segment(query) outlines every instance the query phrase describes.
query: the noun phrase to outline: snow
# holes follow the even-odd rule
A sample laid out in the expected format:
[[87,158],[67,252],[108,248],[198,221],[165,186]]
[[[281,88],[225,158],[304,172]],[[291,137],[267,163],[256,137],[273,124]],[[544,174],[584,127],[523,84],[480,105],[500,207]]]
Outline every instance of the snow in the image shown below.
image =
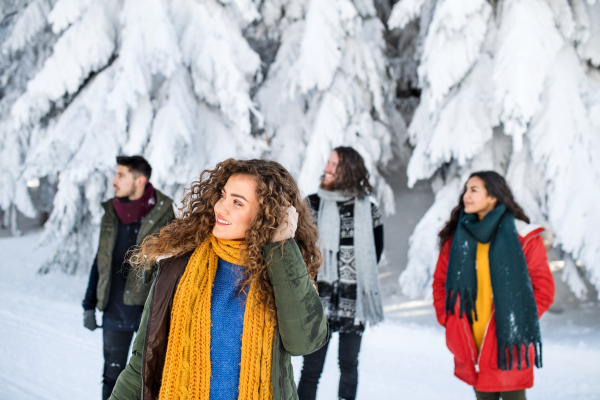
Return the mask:
[[[547,223],[555,234],[554,248],[583,263],[587,278],[600,289],[600,237],[597,232],[600,216],[594,204],[600,181],[600,0],[407,0],[388,2],[377,0],[30,0],[2,1],[0,39],[0,210],[14,235],[19,234],[16,212],[33,217],[50,210],[32,201],[26,182],[38,179],[51,195],[43,201],[55,203],[41,240],[54,242],[43,268],[73,272],[89,268],[93,243],[99,231],[100,202],[111,197],[109,183],[118,154],[143,154],[154,167],[153,185],[179,203],[184,188],[203,170],[228,157],[247,158],[262,157],[279,161],[296,177],[304,193],[314,193],[331,149],[339,145],[352,146],[363,156],[381,208],[388,215],[396,212],[396,201],[388,176],[407,165],[409,187],[420,181],[433,181],[436,201],[412,235],[408,266],[401,282],[403,291],[415,297],[426,292],[435,262],[437,230],[447,218],[461,186],[472,171],[491,168],[506,177],[517,199],[534,222]],[[564,274],[574,291],[580,293],[583,282],[575,273]],[[584,187],[587,195],[572,197]]]
[[27,83],[27,93],[17,100],[12,109],[12,113],[20,126],[24,126],[37,117],[41,117],[49,111],[52,102],[56,101],[65,94],[72,95],[78,90],[82,82],[92,71],[96,71],[104,65],[115,50],[116,35],[115,27],[111,25],[111,13],[114,13],[114,7],[109,6],[110,2],[99,2],[90,8],[79,22],[66,30],[54,47],[53,55],[44,63],[44,67]]
[[40,210],[28,200],[26,181],[40,179],[55,182],[61,176],[44,240],[52,240],[55,246],[44,268],[71,271],[88,269],[90,255],[82,249],[97,236],[99,203],[111,197],[109,181],[113,173],[116,155],[145,155],[153,167],[152,184],[179,203],[184,188],[205,169],[226,158],[270,158],[284,163],[297,178],[306,194],[314,191],[331,148],[340,145],[352,145],[364,156],[378,199],[385,213],[394,213],[393,191],[378,170],[391,161],[403,138],[405,123],[393,105],[394,83],[388,72],[384,24],[378,17],[375,1],[273,0],[265,3],[252,0],[84,0],[36,0],[11,3],[0,36],[0,90],[0,205],[7,221],[16,221],[16,210],[33,218]]
[[574,10],[575,18],[578,24],[578,35],[575,39],[580,42],[577,49],[582,58],[588,61],[596,67],[600,67],[600,2],[594,1],[576,0],[574,3]]
[[527,130],[527,126],[541,106],[540,101],[547,69],[551,66],[553,60],[562,46],[563,40],[555,26],[552,13],[547,3],[542,0],[508,0],[502,4],[502,22],[498,36],[498,47],[496,51],[493,79],[496,84],[495,98],[502,111],[500,117],[506,133],[513,137],[515,151],[519,151],[522,146],[523,135]]
[[[347,34],[354,35],[357,29],[357,24],[359,19],[357,11],[349,0],[316,1],[312,0],[307,11],[305,30],[300,46],[300,55],[292,75],[297,77],[298,81],[293,83],[292,90],[296,85],[305,93],[314,88],[321,90],[327,89],[331,85],[337,68],[342,58],[344,43]],[[313,62],[315,52],[321,56],[318,63]]]
[[423,6],[427,0],[404,0],[396,3],[393,8],[390,16],[388,20],[388,27],[391,29],[397,28],[404,29],[409,22],[416,18],[421,14],[421,10]]
[[174,24],[177,28],[184,62],[191,70],[193,81],[192,87],[198,97],[214,107],[220,108],[229,122],[246,135],[250,134],[250,112],[259,115],[253,104],[249,94],[250,84],[255,77],[260,80],[260,58],[243,37],[234,19],[223,10],[216,2],[208,1],[203,4],[199,2],[175,1],[172,8]]
[[79,20],[87,9],[92,4],[93,0],[58,0],[48,16],[48,21],[52,26],[53,32],[58,34],[75,22]]
[[103,364],[101,331],[86,332],[82,326],[82,311],[80,303],[87,284],[87,277],[82,275],[73,276],[61,274],[41,275],[36,273],[51,249],[45,248],[32,251],[41,233],[37,233],[19,238],[0,238],[0,249],[5,255],[0,263],[0,340],[3,344],[0,348],[0,399],[91,399],[100,397],[100,386]]
[[[0,334],[0,398],[13,400],[96,399],[101,395],[101,378],[103,362],[101,329],[91,332],[82,326],[81,302],[87,283],[87,274],[66,275],[59,273],[37,275],[37,270],[52,249],[45,247],[32,251],[41,234],[36,232],[18,238],[6,237],[0,239]],[[431,301],[408,301],[386,305],[387,322],[365,332],[360,352],[358,399],[439,399],[475,398],[471,388],[453,376],[453,359],[446,347],[443,328],[436,324]],[[548,314],[542,318],[544,367],[535,371],[535,386],[526,393],[529,400],[578,399],[598,399],[600,391],[600,366],[597,361],[600,356],[600,320],[597,313],[587,314],[573,322],[573,315],[566,312],[562,314]],[[336,399],[339,374],[337,363],[338,338],[335,333],[330,344],[318,395],[319,400]],[[294,357],[292,361],[297,380],[301,369],[302,357]]]
[[394,213],[394,201],[391,189],[379,172],[379,167],[388,163],[393,157],[393,146],[402,141],[403,129],[389,126],[389,121],[400,116],[395,109],[387,106],[391,103],[391,88],[385,56],[384,26],[379,19],[370,16],[366,7],[360,9],[368,13],[364,18],[349,0],[340,0],[326,2],[313,0],[308,3],[305,19],[291,22],[281,33],[281,44],[266,80],[260,87],[256,95],[259,108],[264,116],[265,134],[269,141],[269,150],[264,156],[280,162],[296,177],[302,191],[307,194],[315,192],[331,150],[340,145],[352,146],[362,155],[371,174],[370,184],[378,189],[376,194],[384,212]]
[[8,39],[3,45],[3,52],[15,52],[24,48],[44,27],[46,23],[46,18],[50,11],[51,1],[45,0],[34,0],[28,4],[15,23],[12,35]]
[[[590,199],[596,198],[600,181],[598,105],[598,70],[592,67],[597,60],[600,2],[553,0],[509,0],[498,2],[493,12],[489,2],[470,1],[467,8],[459,6],[460,0],[440,0],[431,5],[431,23],[418,35],[424,35],[421,52],[417,52],[419,85],[422,90],[419,104],[408,127],[409,141],[414,148],[407,168],[409,188],[418,181],[433,178],[436,201],[413,233],[407,268],[399,279],[402,290],[412,296],[429,293],[429,284],[437,255],[436,236],[458,201],[460,190],[471,172],[490,169],[504,175],[516,199],[533,222],[545,224],[554,232],[554,247],[585,266],[586,276],[596,287],[600,287],[600,269],[597,262],[600,252],[600,239],[594,229],[600,222],[600,216]],[[406,0],[395,4],[388,26],[401,28],[431,3]],[[583,280],[579,274],[569,273],[567,268],[564,277],[575,293],[582,293]],[[586,195],[573,198],[572,194],[583,190]]]
[[432,102],[430,107],[435,110],[451,88],[463,79],[480,56],[480,50],[486,37],[488,26],[488,20],[492,13],[492,7],[484,0],[443,0],[438,2],[429,29],[429,33],[425,39],[423,52],[418,72],[421,87],[428,88],[428,96],[424,100]]

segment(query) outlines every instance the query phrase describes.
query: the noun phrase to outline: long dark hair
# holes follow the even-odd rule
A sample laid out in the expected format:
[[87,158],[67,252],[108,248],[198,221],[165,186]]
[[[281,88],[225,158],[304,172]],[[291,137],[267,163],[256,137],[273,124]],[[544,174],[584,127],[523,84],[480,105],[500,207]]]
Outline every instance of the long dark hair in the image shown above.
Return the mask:
[[361,199],[373,193],[373,189],[369,182],[369,173],[364,164],[364,161],[361,155],[351,147],[337,147],[333,150],[337,153],[339,160],[336,171],[337,177],[333,189],[350,194],[355,195]]
[[[513,195],[508,185],[503,177],[494,171],[479,171],[471,174],[469,178],[475,177],[479,177],[484,183],[485,188],[489,196],[497,199],[496,207],[503,203],[506,207],[507,211],[513,214],[515,218],[529,223],[530,221],[522,209],[514,199]],[[458,225],[461,212],[464,210],[464,203],[463,198],[467,189],[466,184],[459,198],[459,204],[452,210],[450,220],[446,222],[445,227],[438,233],[440,246],[452,237]]]

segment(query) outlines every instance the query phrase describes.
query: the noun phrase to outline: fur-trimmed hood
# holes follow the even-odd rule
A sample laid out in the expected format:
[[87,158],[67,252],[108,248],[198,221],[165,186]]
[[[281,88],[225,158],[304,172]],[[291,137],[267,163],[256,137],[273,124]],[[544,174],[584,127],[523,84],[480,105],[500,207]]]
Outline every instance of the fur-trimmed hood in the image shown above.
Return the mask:
[[552,246],[554,237],[553,232],[549,224],[544,222],[542,223],[527,223],[521,220],[515,219],[515,224],[518,235],[524,238],[530,239],[536,236],[541,235],[544,245],[547,249]]

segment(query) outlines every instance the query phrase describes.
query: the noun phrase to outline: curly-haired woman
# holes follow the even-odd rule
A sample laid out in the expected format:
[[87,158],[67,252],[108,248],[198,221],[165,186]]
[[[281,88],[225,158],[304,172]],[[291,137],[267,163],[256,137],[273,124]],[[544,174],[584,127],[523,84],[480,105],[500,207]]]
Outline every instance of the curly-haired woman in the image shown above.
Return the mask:
[[447,345],[455,358],[455,375],[474,388],[477,399],[525,400],[525,389],[533,387],[533,366],[542,367],[542,344],[538,319],[552,304],[555,292],[553,277],[548,265],[546,251],[541,235],[544,229],[531,223],[515,200],[503,177],[492,171],[473,172],[466,184],[458,205],[452,212],[450,219],[439,234],[441,250],[434,275],[433,288],[434,305],[439,323],[445,327]]
[[184,197],[181,217],[144,242],[132,259],[134,264],[148,269],[159,260],[159,268],[144,311],[129,364],[119,378],[111,396],[112,400],[155,399],[245,399],[297,399],[290,356],[311,353],[327,342],[327,323],[316,291],[310,279],[317,272],[321,257],[316,244],[318,233],[311,220],[310,210],[302,199],[296,183],[288,171],[276,162],[261,160],[237,160],[229,159],[203,172]]

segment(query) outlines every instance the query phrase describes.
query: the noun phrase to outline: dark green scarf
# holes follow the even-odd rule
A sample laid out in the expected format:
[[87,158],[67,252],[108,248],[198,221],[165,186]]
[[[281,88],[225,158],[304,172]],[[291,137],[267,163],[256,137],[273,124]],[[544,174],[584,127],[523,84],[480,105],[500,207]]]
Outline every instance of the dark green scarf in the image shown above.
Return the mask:
[[[541,337],[535,300],[526,262],[516,229],[513,214],[507,211],[503,204],[490,211],[480,222],[476,214],[467,214],[462,211],[451,245],[446,284],[446,312],[453,315],[457,296],[460,300],[460,319],[465,314],[471,324],[473,315],[477,318],[475,303],[477,296],[477,284],[476,261],[477,243],[491,243],[489,250],[489,264],[497,329],[498,355],[498,367],[502,370],[512,369],[514,347],[518,349],[518,368],[521,368],[521,349],[524,345],[528,356],[529,345],[533,344],[535,349],[535,364],[539,369],[542,363],[541,356]],[[529,357],[526,356],[527,367],[530,367]]]

